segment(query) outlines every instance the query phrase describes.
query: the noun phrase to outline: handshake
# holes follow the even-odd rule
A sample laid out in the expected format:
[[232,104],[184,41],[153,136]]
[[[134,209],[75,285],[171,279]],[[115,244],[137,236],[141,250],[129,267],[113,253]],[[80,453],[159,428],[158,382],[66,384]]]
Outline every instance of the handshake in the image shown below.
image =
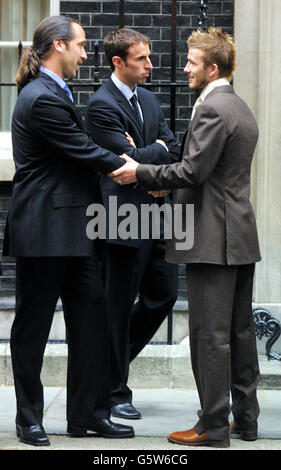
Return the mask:
[[120,157],[127,161],[124,165],[116,170],[108,174],[108,176],[112,178],[116,183],[121,184],[129,184],[137,181],[136,174],[136,170],[139,164],[139,163],[134,160],[126,154],[122,154]]
[[[123,166],[112,172],[107,175],[112,178],[116,183],[124,185],[132,183],[137,182],[136,172],[138,165],[140,164],[126,154],[122,154],[121,157],[127,162]],[[163,197],[170,193],[170,190],[159,190],[157,191],[148,191],[148,193],[155,197]],[[135,148],[135,144],[133,140],[126,132],[126,136],[129,141]],[[159,139],[155,141],[166,147],[165,143]]]

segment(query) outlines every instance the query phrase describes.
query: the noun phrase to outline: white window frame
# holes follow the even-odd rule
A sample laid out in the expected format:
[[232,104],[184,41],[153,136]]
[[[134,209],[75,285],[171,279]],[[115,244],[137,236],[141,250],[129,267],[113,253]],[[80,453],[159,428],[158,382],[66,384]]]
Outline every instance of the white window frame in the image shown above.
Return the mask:
[[[0,132],[0,181],[11,181],[13,178],[15,170],[13,159],[12,150],[12,143],[11,132]],[[60,15],[60,0],[50,0],[50,15]],[[13,48],[18,47],[19,41],[0,41],[0,47],[9,47]],[[31,45],[33,41],[22,41],[22,46],[27,47]]]

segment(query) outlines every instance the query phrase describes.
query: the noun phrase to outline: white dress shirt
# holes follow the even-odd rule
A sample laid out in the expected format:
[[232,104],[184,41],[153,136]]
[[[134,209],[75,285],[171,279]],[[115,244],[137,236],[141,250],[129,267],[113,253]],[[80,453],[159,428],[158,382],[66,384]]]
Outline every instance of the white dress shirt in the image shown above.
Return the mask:
[[194,116],[197,109],[204,101],[207,95],[217,87],[220,86],[230,85],[229,81],[225,78],[220,78],[213,81],[212,81],[205,86],[200,95],[197,99],[194,105],[191,117],[192,120]]
[[72,101],[73,102],[74,100],[71,91],[65,81],[59,76],[50,70],[41,65],[40,67],[40,71],[48,75],[55,80],[58,84],[68,95]]
[[114,83],[121,92],[125,97],[128,101],[131,107],[132,106],[133,107],[131,102],[130,101],[130,100],[134,94],[135,95],[137,99],[137,104],[142,121],[143,121],[143,116],[141,108],[138,101],[137,87],[136,85],[134,91],[131,90],[130,87],[123,82],[119,80],[119,78],[115,75],[114,71],[111,76],[111,78]]

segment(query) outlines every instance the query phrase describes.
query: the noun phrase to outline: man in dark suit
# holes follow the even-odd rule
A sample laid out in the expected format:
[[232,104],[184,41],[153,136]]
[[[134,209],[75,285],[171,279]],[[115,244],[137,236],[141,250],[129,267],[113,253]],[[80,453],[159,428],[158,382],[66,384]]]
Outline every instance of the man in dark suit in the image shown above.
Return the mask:
[[[239,433],[242,439],[254,441],[257,437],[257,422],[259,407],[256,395],[259,373],[255,336],[252,314],[252,291],[255,262],[260,261],[260,254],[255,219],[249,198],[250,190],[250,168],[258,136],[257,124],[246,103],[237,96],[229,83],[235,68],[235,48],[231,36],[214,27],[206,31],[195,31],[188,40],[189,52],[185,71],[189,77],[189,87],[198,91],[199,96],[195,104],[192,122],[182,147],[182,162],[167,166],[139,165],[135,162],[129,162],[122,168],[115,171],[112,176],[123,184],[137,181],[142,188],[154,190],[176,188],[174,203],[181,204],[184,218],[187,204],[194,204],[194,246],[185,252],[178,250],[176,236],[168,243],[167,259],[174,262],[186,262],[189,311],[191,360],[200,400],[199,420],[193,429],[172,433],[168,440],[181,444],[226,447],[230,446],[229,431]],[[234,423],[229,424],[229,399],[230,389],[232,393]]]
[[[139,218],[137,237],[112,237],[108,233],[107,242],[106,287],[109,305],[112,340],[112,415],[129,419],[139,419],[141,415],[132,404],[132,393],[127,384],[129,369],[129,362],[133,360],[155,333],[175,303],[177,296],[177,266],[169,263],[165,259],[165,249],[166,243],[164,239],[155,239],[151,236],[146,239],[141,239],[141,230],[140,217],[142,205],[155,203],[154,198],[141,188],[134,185],[122,187],[107,176],[102,176],[101,184],[104,203],[108,213],[111,201],[116,198],[117,213],[123,204],[131,204],[137,209]],[[136,85],[145,83],[151,70],[149,39],[138,32],[127,28],[111,31],[104,40],[104,48],[106,56],[113,72],[110,79],[101,86],[89,100],[86,117],[87,128],[90,134],[98,144],[118,154],[125,152],[141,163],[152,163],[156,164],[177,162],[178,156],[178,146],[174,136],[168,127],[156,98],[151,92]],[[160,221],[163,225],[163,213]],[[138,301],[134,304],[138,292]]]
[[73,102],[72,95],[63,78],[74,78],[79,65],[87,56],[84,48],[86,41],[85,34],[80,24],[65,16],[55,16],[44,19],[34,32],[33,44],[24,54],[17,75],[17,81],[20,91],[13,115],[12,128],[13,152],[16,170],[4,241],[4,255],[16,256],[16,314],[11,333],[11,351],[17,403],[16,429],[21,442],[36,445],[50,445],[42,424],[43,410],[43,389],[40,377],[44,351],[58,298],[62,299],[67,333],[68,355],[67,402],[68,433],[84,437],[90,429],[104,437],[133,437],[133,428],[110,422],[110,388],[107,307],[99,267],[98,246],[86,236],[87,221],[86,210],[88,205],[101,199],[97,175],[120,167],[125,162],[120,157],[98,146],[89,138]]

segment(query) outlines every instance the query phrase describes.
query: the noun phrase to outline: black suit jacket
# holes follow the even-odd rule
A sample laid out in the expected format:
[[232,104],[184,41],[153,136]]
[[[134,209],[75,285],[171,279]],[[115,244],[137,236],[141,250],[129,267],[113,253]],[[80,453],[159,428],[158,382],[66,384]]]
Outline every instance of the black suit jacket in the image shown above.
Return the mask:
[[87,134],[82,121],[74,105],[68,96],[54,80],[43,73],[23,88],[18,98],[13,115],[12,128],[13,153],[16,170],[13,182],[13,193],[9,210],[5,233],[3,254],[14,256],[92,256],[94,247],[93,242],[87,238],[86,229],[89,219],[86,215],[87,206],[96,201],[102,202],[98,179],[98,172],[109,172],[123,165],[125,161],[111,152],[96,145]]
[[[138,87],[138,97],[144,120],[143,127],[139,122],[132,107],[110,78],[91,97],[88,103],[86,115],[86,125],[89,133],[98,144],[118,154],[126,153],[139,163],[152,163],[158,165],[164,163],[175,163],[178,159],[179,149],[176,139],[166,123],[163,113],[154,94],[144,88]],[[101,185],[104,203],[108,214],[110,196],[117,196],[117,210],[124,204],[133,204],[137,209],[140,216],[141,204],[151,204],[156,200],[141,188],[134,184],[121,186],[105,175],[101,179]],[[140,218],[139,220],[139,231],[137,239],[131,239],[123,240],[119,238],[112,239],[108,236],[108,242],[138,247],[141,241],[140,232]],[[136,148],[131,145],[125,136],[125,132],[129,133],[134,140]],[[161,144],[156,143],[156,139],[161,139],[167,144],[168,152]],[[155,202],[162,203],[162,199]],[[121,216],[118,221],[122,220]]]

